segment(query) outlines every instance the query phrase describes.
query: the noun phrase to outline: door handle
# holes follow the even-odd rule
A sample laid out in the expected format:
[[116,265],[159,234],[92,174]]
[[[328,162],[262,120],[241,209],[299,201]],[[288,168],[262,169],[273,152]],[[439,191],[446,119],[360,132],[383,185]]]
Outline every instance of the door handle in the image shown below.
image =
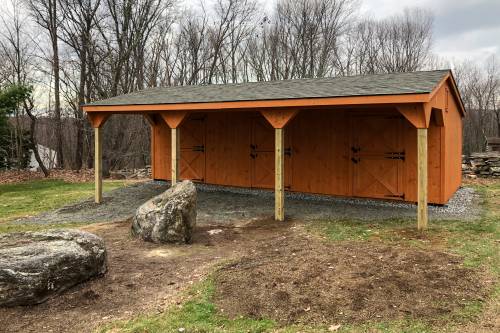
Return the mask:
[[351,158],[351,161],[356,164],[360,161],[359,157],[358,159],[354,158]]

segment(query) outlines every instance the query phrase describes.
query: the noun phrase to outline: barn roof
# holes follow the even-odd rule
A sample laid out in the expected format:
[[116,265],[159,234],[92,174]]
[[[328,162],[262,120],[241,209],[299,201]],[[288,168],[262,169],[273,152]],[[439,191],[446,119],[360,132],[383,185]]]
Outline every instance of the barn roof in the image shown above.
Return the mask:
[[147,89],[94,102],[86,105],[93,106],[147,105],[156,104],[202,103],[219,102],[254,101],[317,98],[361,96],[398,95],[413,94],[426,94],[432,92],[450,71],[446,70],[364,75],[343,77],[299,79],[261,82],[252,82],[236,84],[222,84],[164,87]]

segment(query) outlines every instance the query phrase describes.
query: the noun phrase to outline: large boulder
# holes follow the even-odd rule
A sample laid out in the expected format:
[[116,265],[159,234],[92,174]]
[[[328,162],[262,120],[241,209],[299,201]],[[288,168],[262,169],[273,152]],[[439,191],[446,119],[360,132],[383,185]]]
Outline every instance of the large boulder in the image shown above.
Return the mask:
[[0,235],[0,306],[9,306],[37,304],[43,302],[53,295],[58,293],[95,276],[103,275],[106,271],[106,251],[103,240],[95,235],[87,232],[75,230],[51,230],[42,232],[31,232],[15,233]]
[[141,237],[147,241],[158,243],[190,243],[193,230],[196,223],[196,199],[197,197],[195,185],[190,181],[183,181],[173,186],[163,193],[151,199],[138,208],[133,218],[132,229],[132,233]]

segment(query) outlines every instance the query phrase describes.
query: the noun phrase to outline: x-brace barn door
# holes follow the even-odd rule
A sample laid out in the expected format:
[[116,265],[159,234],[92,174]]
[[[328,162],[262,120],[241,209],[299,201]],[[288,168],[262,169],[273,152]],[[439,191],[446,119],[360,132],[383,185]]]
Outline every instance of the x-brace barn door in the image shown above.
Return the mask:
[[402,132],[402,118],[398,116],[380,116],[361,115],[351,117],[351,136],[350,140],[351,144],[350,150],[351,154],[352,172],[353,177],[352,182],[353,195],[361,197],[370,197],[390,199],[404,199],[403,186],[403,164],[405,160],[405,152],[403,148]]
[[181,179],[187,179],[204,182],[205,178],[205,116],[194,114],[182,124],[180,132],[180,151],[180,175]]

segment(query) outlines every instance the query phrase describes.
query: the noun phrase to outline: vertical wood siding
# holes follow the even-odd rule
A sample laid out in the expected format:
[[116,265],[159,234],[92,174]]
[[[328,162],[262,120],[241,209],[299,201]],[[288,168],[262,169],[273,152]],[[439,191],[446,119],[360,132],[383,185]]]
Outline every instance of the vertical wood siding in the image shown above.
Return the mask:
[[[381,198],[404,193],[404,201],[417,202],[417,130],[393,108],[357,109],[303,110],[284,128],[285,167],[285,188],[292,191],[348,196],[376,197]],[[181,127],[181,178],[188,178],[212,184],[262,188],[274,188],[274,130],[258,112],[231,112],[192,113]],[[461,184],[460,166],[461,152],[461,117],[454,101],[450,98],[448,112],[444,112],[444,127],[432,120],[428,132],[429,203],[444,204]],[[158,121],[153,130],[153,178],[169,180],[170,176],[170,128],[162,121]],[[372,141],[372,148],[365,150],[365,155],[353,153],[351,149],[362,131],[373,131],[363,137],[364,143]],[[387,150],[404,150],[405,161],[386,159],[381,154]],[[398,126],[392,136],[377,135],[377,129],[383,133],[384,120],[377,117],[386,117],[391,126]],[[360,181],[373,189],[359,191]],[[363,165],[354,164],[353,159],[362,158]],[[204,152],[192,150],[196,146],[203,146]],[[370,175],[360,173],[364,169],[371,171]],[[395,140],[392,145],[381,141]]]

